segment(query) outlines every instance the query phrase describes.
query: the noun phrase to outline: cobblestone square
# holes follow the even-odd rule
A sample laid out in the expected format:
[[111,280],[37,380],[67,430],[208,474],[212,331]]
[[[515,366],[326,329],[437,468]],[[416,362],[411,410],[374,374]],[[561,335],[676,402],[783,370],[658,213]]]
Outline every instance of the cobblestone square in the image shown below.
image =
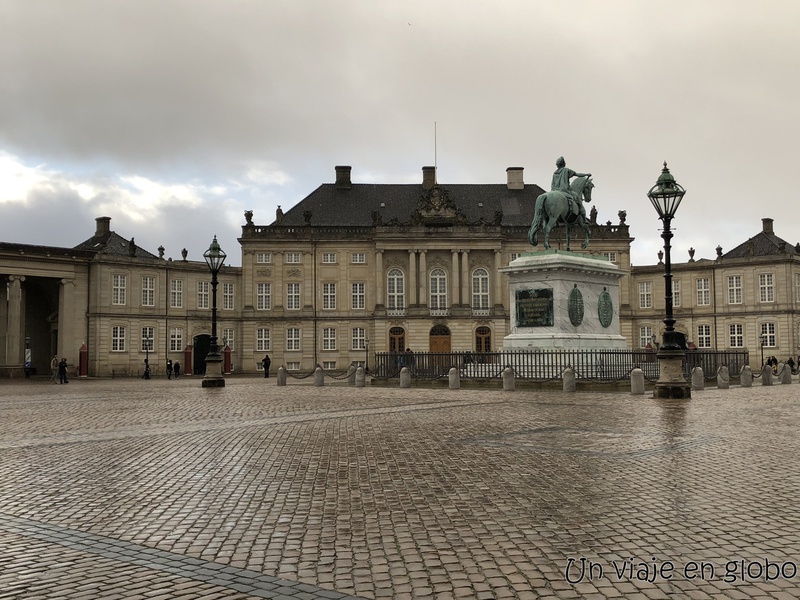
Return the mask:
[[696,391],[691,401],[660,401],[624,393],[373,388],[297,384],[277,388],[273,379],[231,378],[224,389],[203,389],[196,377],[173,380],[71,380],[70,385],[49,385],[39,380],[0,384],[0,599],[294,598],[491,599],[499,598],[800,598],[798,493],[800,489],[799,416],[796,385]]

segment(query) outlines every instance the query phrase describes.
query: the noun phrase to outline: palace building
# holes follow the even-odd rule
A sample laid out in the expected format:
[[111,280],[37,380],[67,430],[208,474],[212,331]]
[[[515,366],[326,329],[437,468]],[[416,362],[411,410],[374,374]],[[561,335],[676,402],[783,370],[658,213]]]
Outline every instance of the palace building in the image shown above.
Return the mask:
[[[526,240],[536,199],[545,190],[523,180],[523,168],[508,167],[504,184],[439,184],[434,167],[423,167],[419,184],[354,184],[349,166],[335,167],[335,182],[323,184],[269,224],[256,224],[262,215],[247,210],[240,238],[242,267],[222,267],[218,292],[218,332],[228,372],[256,373],[265,353],[270,355],[273,367],[306,372],[318,365],[331,371],[371,363],[376,352],[412,350],[418,352],[479,352],[500,350],[510,325],[507,277],[497,271],[521,253],[537,250]],[[211,331],[210,271],[203,261],[164,259],[162,247],[154,255],[112,230],[109,217],[99,217],[94,235],[71,249],[0,242],[0,342],[0,376],[21,376],[26,360],[38,374],[48,372],[51,356],[65,357],[74,369],[89,376],[134,375],[142,373],[146,358],[155,374],[162,373],[167,359],[180,363],[185,373],[202,373]],[[763,232],[715,260],[702,259],[673,265],[676,326],[699,348],[750,349],[752,365],[759,364],[761,347],[782,359],[796,352],[800,341],[800,249],[774,235],[771,219],[764,219]],[[630,267],[631,235],[622,210],[616,222],[598,223],[596,208],[591,210],[591,243],[581,251],[582,233],[575,227],[572,249],[614,261],[627,275],[621,280],[619,313],[622,331],[632,348],[646,347],[661,338],[663,303],[663,265]],[[563,226],[550,237],[553,248],[565,250]]]

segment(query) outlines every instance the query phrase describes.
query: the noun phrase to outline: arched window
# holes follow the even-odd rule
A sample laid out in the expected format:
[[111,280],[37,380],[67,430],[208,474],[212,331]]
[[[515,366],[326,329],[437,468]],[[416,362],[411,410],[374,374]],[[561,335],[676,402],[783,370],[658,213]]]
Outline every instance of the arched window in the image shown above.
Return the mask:
[[473,271],[472,280],[472,308],[478,310],[487,310],[490,308],[489,301],[489,275],[487,270],[483,268],[478,268]]
[[489,327],[482,326],[475,329],[475,351],[479,353],[484,353],[491,352],[491,331]]
[[399,268],[393,268],[389,270],[387,277],[387,308],[391,310],[405,309],[404,290],[404,274]]
[[441,268],[434,268],[430,273],[430,297],[429,308],[432,310],[441,310],[447,308],[447,279],[446,272]]
[[405,330],[401,327],[392,327],[389,331],[389,349],[391,353],[397,353],[404,352],[406,347],[405,342]]

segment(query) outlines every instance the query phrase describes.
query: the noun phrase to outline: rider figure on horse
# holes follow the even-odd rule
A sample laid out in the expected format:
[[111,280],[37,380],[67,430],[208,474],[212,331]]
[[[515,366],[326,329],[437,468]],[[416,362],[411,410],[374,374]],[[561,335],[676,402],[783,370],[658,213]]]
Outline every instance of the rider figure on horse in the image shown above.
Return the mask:
[[557,168],[554,173],[552,178],[551,191],[558,191],[562,192],[567,196],[572,214],[581,216],[586,219],[585,210],[580,201],[570,189],[569,180],[573,177],[591,177],[591,173],[584,174],[578,173],[567,167],[565,159],[561,156],[557,160],[556,164]]

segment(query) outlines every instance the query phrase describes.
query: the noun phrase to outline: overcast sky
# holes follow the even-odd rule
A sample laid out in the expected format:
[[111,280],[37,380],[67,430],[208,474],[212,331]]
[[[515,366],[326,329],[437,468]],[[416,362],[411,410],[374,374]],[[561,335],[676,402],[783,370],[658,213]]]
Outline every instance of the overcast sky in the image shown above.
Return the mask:
[[633,264],[654,264],[661,244],[660,223],[646,196],[664,162],[687,192],[674,223],[673,260],[683,262],[691,245],[700,257],[714,258],[717,244],[727,251],[760,231],[763,216],[775,219],[775,233],[793,244],[800,241],[800,204],[797,197],[800,88],[800,3],[795,0],[673,0],[665,3],[640,0],[500,0],[480,2],[424,0],[212,0],[60,1],[0,0],[0,241],[73,247],[93,234],[97,216],[110,216],[112,229],[154,253],[160,244],[176,259],[184,246],[197,261],[215,233],[235,265],[242,264],[237,239],[246,209],[253,209],[255,224],[271,224],[278,204],[286,211],[321,184],[334,182],[334,165],[351,165],[353,182],[421,183],[421,167],[433,164],[435,122],[439,183],[505,183],[507,166],[523,166],[525,181],[548,189],[556,157],[563,155],[572,169],[593,173],[598,220],[618,222],[617,211],[626,210],[633,237]]

